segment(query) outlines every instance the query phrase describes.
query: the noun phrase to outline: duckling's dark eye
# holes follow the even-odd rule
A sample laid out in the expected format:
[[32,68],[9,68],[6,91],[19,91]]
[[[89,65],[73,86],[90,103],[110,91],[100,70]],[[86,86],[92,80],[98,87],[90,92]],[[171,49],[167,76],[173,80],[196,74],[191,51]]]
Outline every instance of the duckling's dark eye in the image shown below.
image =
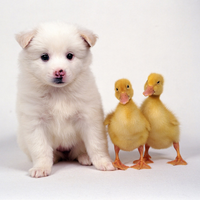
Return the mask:
[[116,88],[116,91],[118,91],[118,88]]
[[161,82],[159,81],[156,83],[159,84]]
[[74,56],[72,53],[68,53],[66,56],[68,60],[72,60]]
[[48,61],[49,59],[49,55],[46,53],[42,55],[41,58],[44,62]]
[[129,88],[129,85],[127,85],[127,88]]

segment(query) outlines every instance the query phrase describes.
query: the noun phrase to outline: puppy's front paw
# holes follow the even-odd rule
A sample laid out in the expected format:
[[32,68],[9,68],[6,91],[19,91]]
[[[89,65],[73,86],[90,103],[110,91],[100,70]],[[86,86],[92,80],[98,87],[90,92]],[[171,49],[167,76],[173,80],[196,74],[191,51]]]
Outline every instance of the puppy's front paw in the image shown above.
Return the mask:
[[39,167],[34,167],[30,169],[29,172],[30,176],[34,178],[46,177],[46,176],[50,175],[51,171],[51,168]]
[[104,171],[112,171],[116,170],[111,161],[105,161],[102,159],[103,160],[99,160],[95,162],[93,162],[94,166],[99,170]]
[[78,159],[78,162],[83,165],[92,165],[92,163],[88,155],[89,154],[84,153],[86,154],[80,154],[77,159]]

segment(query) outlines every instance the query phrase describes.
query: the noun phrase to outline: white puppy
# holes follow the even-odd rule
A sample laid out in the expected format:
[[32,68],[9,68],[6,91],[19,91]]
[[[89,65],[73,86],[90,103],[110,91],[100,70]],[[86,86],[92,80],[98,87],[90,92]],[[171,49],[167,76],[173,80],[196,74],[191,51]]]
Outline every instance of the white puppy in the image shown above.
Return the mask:
[[28,155],[33,162],[33,167],[28,171],[32,177],[41,177],[49,175],[51,171],[52,165],[60,159],[66,158],[71,159],[77,159],[82,165],[89,165],[93,164],[98,170],[114,170],[111,160],[108,153],[107,139],[103,123],[103,113],[100,95],[97,88],[93,75],[89,67],[92,60],[90,49],[96,42],[96,36],[91,32],[74,26],[59,22],[45,23],[30,31],[21,33],[16,35],[16,39],[23,49],[19,56],[20,73],[18,83],[17,110],[19,124],[18,137],[18,142],[23,151]]

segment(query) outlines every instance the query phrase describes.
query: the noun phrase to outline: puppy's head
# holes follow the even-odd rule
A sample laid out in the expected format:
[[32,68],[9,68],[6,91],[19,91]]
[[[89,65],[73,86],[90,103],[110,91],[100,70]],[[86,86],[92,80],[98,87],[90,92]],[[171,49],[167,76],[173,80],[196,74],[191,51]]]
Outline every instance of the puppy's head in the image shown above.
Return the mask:
[[20,45],[23,49],[20,56],[20,66],[23,68],[44,84],[51,85],[57,87],[61,87],[66,85],[70,83],[77,78],[79,74],[85,70],[90,65],[92,57],[90,51],[90,47],[94,46],[96,42],[97,37],[91,32],[87,30],[81,29],[73,25],[69,25],[64,23],[55,22],[53,23],[48,23],[42,24],[36,28],[30,31],[20,33],[16,35],[16,39]]

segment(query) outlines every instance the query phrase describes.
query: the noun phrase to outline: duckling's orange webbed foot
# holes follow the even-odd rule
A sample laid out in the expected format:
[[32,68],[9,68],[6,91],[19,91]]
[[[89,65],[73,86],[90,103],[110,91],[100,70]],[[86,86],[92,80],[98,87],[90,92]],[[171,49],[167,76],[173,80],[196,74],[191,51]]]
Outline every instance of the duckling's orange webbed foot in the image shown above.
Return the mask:
[[140,160],[136,160],[132,162],[135,163],[133,164],[137,164]]
[[151,167],[147,164],[146,164],[144,160],[140,161],[142,160],[138,161],[139,162],[135,165],[131,166],[131,168],[138,169],[138,170],[143,169],[151,169]]
[[187,162],[184,160],[183,159],[180,154],[179,147],[179,143],[173,143],[173,145],[175,149],[177,152],[177,156],[175,160],[167,162],[169,163],[167,164],[178,165],[187,165]]
[[172,161],[169,161],[168,164],[177,165],[187,165],[187,162],[186,161],[181,158],[183,157],[177,158],[176,156],[176,159]]
[[115,161],[112,163],[114,167],[121,170],[125,170],[129,168],[129,167],[125,165],[121,162],[119,158],[119,154],[120,148],[118,146],[114,145],[115,152],[116,156]]
[[151,169],[151,167],[147,164],[145,162],[143,158],[143,146],[140,146],[138,149],[138,150],[140,154],[140,159],[133,162],[133,163],[137,163],[135,165],[131,166],[131,168],[138,169],[138,170],[141,169]]
[[149,164],[150,163],[154,163],[150,158],[152,157],[150,156],[146,157],[144,157],[144,159],[145,163]]
[[125,165],[122,163],[121,162],[118,158],[118,161],[117,159],[112,163],[114,167],[120,170],[125,170],[129,168],[129,167]]

